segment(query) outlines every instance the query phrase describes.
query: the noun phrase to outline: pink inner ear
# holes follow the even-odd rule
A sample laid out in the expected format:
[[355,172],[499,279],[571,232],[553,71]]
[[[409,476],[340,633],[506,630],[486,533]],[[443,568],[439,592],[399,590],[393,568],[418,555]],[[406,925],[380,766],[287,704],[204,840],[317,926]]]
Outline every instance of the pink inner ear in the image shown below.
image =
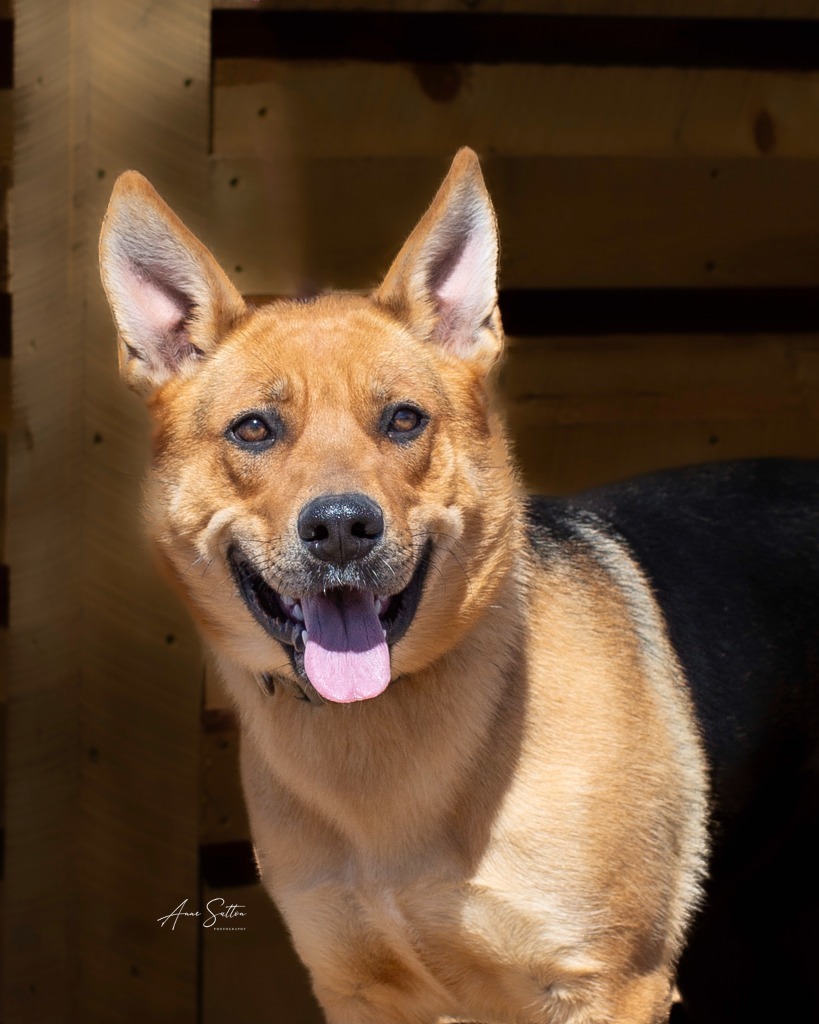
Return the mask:
[[494,300],[495,286],[495,255],[482,232],[473,230],[469,235],[464,246],[447,277],[435,290],[440,319],[438,331],[440,339],[457,350],[465,350],[481,325],[484,310],[490,308]]
[[468,300],[472,290],[479,279],[485,262],[485,256],[482,257],[478,240],[474,231],[468,237],[465,245],[453,267],[451,273],[439,287],[437,293],[440,301],[444,304],[458,306]]
[[183,297],[167,290],[132,266],[129,266],[125,272],[131,314],[138,322],[147,336],[156,339],[166,337],[172,333],[177,333],[185,321],[189,308]]
[[194,307],[190,299],[171,285],[153,277],[129,260],[122,260],[116,268],[116,291],[115,310],[123,338],[133,352],[156,372],[173,372],[188,358],[202,353],[190,340],[187,323]]

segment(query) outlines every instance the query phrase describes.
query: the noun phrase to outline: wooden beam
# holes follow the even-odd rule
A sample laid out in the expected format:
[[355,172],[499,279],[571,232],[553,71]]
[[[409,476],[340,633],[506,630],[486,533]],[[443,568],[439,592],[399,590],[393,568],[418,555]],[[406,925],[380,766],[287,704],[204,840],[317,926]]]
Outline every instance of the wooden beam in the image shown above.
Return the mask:
[[239,736],[237,724],[226,695],[220,694],[222,704],[206,708],[204,714],[203,754],[202,761],[202,786],[201,843],[206,844],[220,844],[249,839],[250,831],[241,786],[239,767]]
[[17,5],[15,26],[16,136],[12,222],[15,427],[11,435],[9,553],[11,565],[10,697],[8,735],[7,876],[3,942],[2,1015],[6,1020],[70,1022],[197,1019],[198,935],[162,930],[155,919],[197,892],[201,654],[186,616],[156,578],[140,536],[140,479],[149,440],[145,412],[117,380],[113,331],[96,270],[96,241],[103,211],[116,173],[131,165],[148,173],[186,219],[196,226],[206,202],[209,54],[208,1],[174,0],[148,7],[140,0],[47,0]]
[[663,468],[750,457],[797,457],[816,458],[819,453],[815,440],[817,426],[802,415],[787,415],[749,420],[725,420],[717,414],[702,420],[619,421],[614,423],[542,424],[511,412],[509,423],[527,488],[534,493],[567,494]]
[[216,888],[205,885],[202,906],[210,904],[217,913],[233,905],[246,916],[224,919],[222,927],[234,927],[235,931],[218,930],[214,927],[203,928],[203,965],[202,1024],[222,1024],[239,1019],[244,1024],[270,1024],[271,1020],[292,1024],[322,1024],[323,1016],[313,996],[306,971],[293,950],[286,928],[265,891],[257,884],[251,886]]
[[[505,288],[814,287],[819,256],[819,206],[816,202],[816,163],[810,160],[734,160],[622,158],[508,158],[489,155],[483,165],[498,214],[503,242],[501,280]],[[440,183],[451,156],[318,159],[288,163],[286,151],[277,159],[214,159],[209,242],[243,292],[286,294],[296,286],[364,287],[375,284]]]
[[626,336],[512,339],[500,382],[510,429],[527,486],[531,491],[563,494],[665,467],[732,458],[774,456],[819,457],[819,344],[815,335],[783,337],[763,336],[672,336]]
[[299,159],[371,157],[444,157],[462,143],[498,156],[587,157],[814,159],[819,157],[819,74],[656,68],[576,68],[529,65],[379,64],[362,61],[297,61],[225,58],[215,64],[212,149],[218,157],[261,157],[292,151]]
[[[501,369],[501,391],[507,410],[522,429],[527,424],[565,426],[582,425],[605,428],[608,424],[623,423],[649,425],[672,422],[707,421],[746,422],[803,416],[806,423],[819,419],[819,342],[815,335],[780,336],[752,335],[613,336],[509,338],[507,357]],[[805,438],[807,447],[819,455],[819,437]]]
[[22,415],[9,443],[9,498],[15,509],[7,528],[12,590],[9,668],[10,711],[7,724],[6,881],[3,945],[2,1016],[26,1022],[47,1019],[69,1021],[76,1007],[75,979],[78,962],[68,939],[76,932],[78,901],[75,855],[79,802],[80,684],[81,494],[76,485],[82,473],[82,359],[81,348],[83,276],[79,283],[69,272],[68,254],[78,241],[71,214],[75,186],[73,150],[78,141],[74,129],[85,110],[84,95],[71,71],[82,51],[71,4],[50,3],[47,10],[23,4],[17,12],[15,68],[20,94],[19,123],[30,130],[14,161],[19,180],[11,210],[12,226],[19,226],[12,255],[17,262],[13,331],[19,339],[15,362],[14,402]]

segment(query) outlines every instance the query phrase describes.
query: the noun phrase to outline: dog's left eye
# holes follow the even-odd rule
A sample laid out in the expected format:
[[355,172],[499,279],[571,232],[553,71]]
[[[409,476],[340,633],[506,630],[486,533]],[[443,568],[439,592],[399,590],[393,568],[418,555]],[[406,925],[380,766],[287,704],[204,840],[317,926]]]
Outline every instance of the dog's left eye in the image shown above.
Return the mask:
[[419,409],[413,406],[404,404],[387,407],[382,417],[382,431],[391,439],[398,442],[411,440],[422,432],[428,421],[428,417]]
[[242,447],[249,448],[268,447],[276,438],[276,432],[273,425],[266,418],[259,414],[253,413],[242,417],[229,427],[227,433],[228,438]]

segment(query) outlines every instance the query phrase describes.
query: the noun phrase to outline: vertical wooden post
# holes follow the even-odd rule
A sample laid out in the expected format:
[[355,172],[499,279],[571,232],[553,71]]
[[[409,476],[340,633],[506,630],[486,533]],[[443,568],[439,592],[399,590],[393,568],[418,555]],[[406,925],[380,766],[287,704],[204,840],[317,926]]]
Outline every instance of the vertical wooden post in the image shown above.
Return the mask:
[[147,451],[147,421],[141,406],[117,381],[112,329],[96,270],[96,236],[113,180],[127,166],[146,173],[195,230],[200,224],[207,191],[209,8],[207,0],[116,0],[18,0],[16,11],[14,190],[11,205],[14,419],[10,446],[8,543],[11,583],[6,906],[2,1016],[10,1022],[196,1020],[198,928],[161,929],[156,920],[185,900],[196,903],[201,664],[198,645],[185,615],[155,576],[140,532],[140,481]]

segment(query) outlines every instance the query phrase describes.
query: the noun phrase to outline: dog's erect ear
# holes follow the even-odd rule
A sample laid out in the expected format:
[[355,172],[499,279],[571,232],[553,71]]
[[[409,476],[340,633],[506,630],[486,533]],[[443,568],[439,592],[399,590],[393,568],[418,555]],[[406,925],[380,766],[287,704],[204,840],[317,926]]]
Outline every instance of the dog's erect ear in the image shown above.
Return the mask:
[[497,358],[502,346],[502,334],[497,304],[498,239],[495,215],[475,153],[466,147],[457,153],[449,172],[428,210],[411,234],[373,297],[406,322],[417,335],[438,343],[450,352],[488,367]]
[[149,394],[177,373],[191,368],[214,348],[223,334],[241,318],[247,309],[242,298],[206,248],[185,227],[142,175],[130,170],[117,179],[104,221],[100,241],[101,277],[118,327],[120,368],[124,380],[138,393]]

